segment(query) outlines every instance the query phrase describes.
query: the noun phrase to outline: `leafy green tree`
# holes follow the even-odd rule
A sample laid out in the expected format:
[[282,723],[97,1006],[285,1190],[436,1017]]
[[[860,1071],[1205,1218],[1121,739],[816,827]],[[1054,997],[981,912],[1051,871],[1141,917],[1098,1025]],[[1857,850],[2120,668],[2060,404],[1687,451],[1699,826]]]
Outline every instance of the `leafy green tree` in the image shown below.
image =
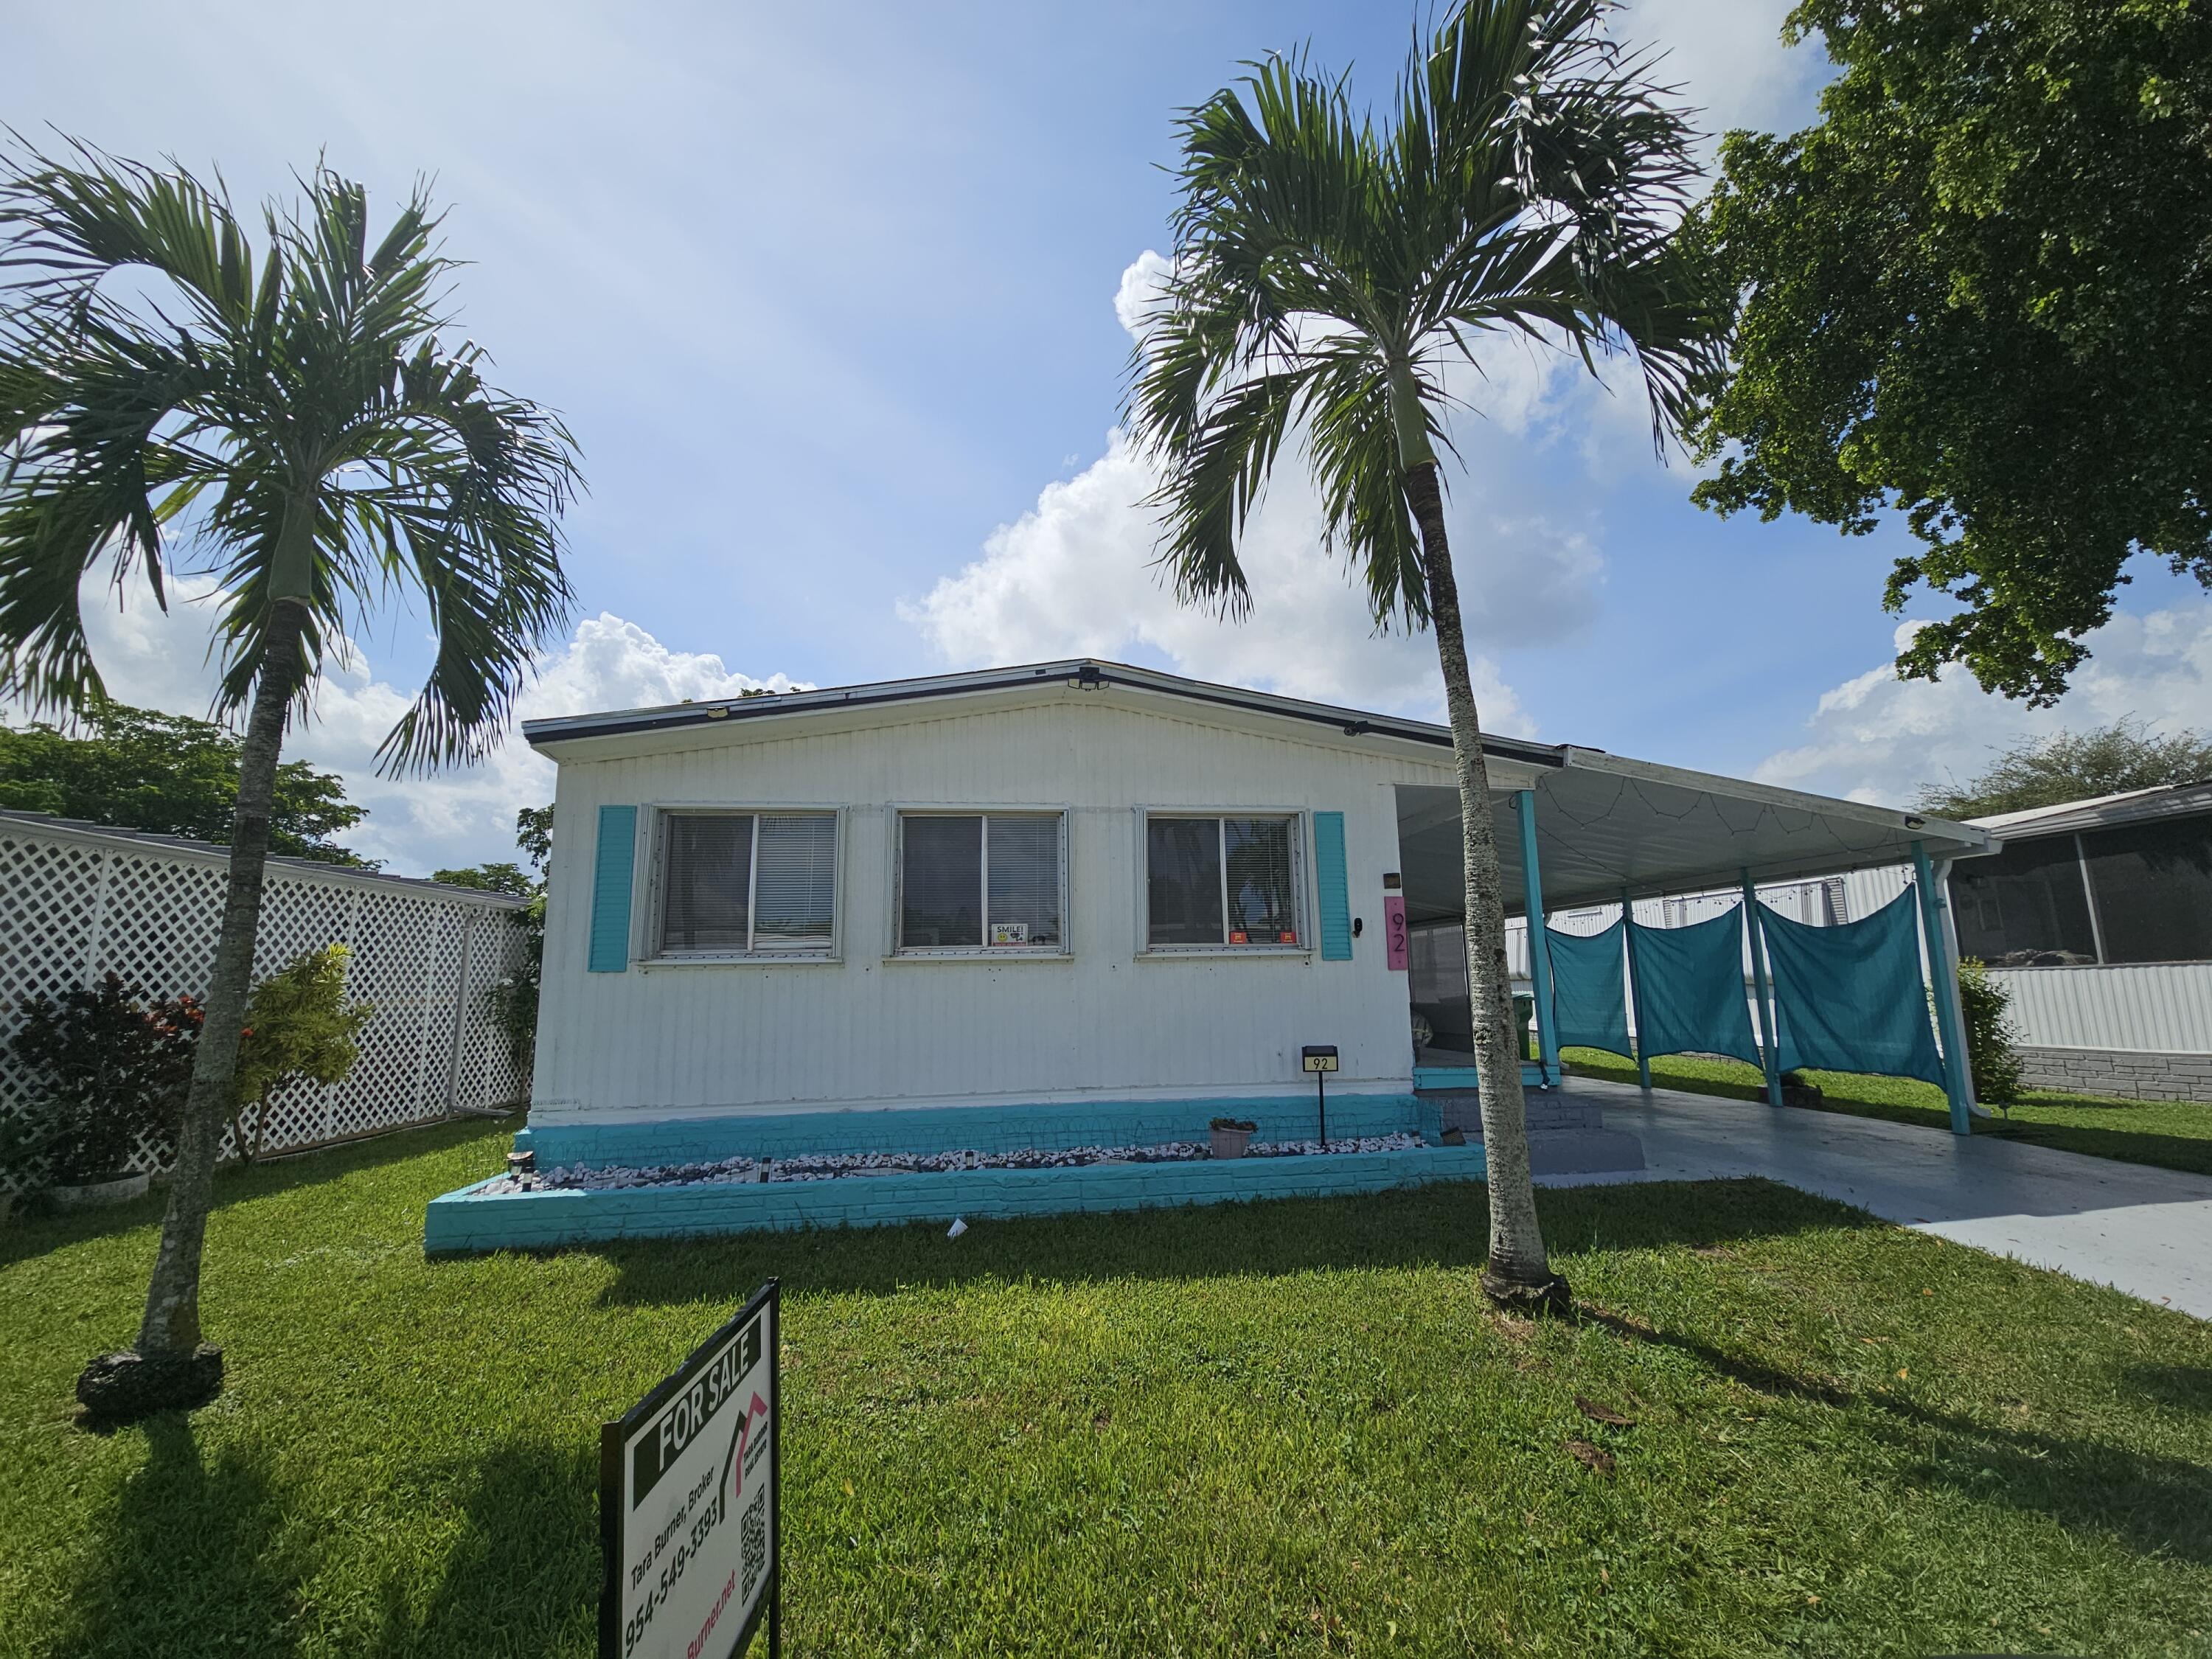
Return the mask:
[[1687,380],[1709,368],[1711,307],[1671,235],[1694,176],[1688,131],[1643,61],[1626,54],[1604,32],[1606,0],[1470,0],[1455,9],[1404,70],[1386,129],[1351,108],[1342,81],[1275,57],[1184,116],[1172,272],[1135,358],[1132,429],[1164,470],[1162,559],[1182,599],[1241,617],[1250,603],[1237,543],[1285,441],[1301,447],[1322,503],[1326,538],[1364,584],[1377,625],[1434,628],[1453,738],[1463,829],[1465,921],[1492,1224],[1484,1287],[1500,1301],[1555,1304],[1567,1294],[1548,1262],[1534,1208],[1488,778],[1444,517],[1441,468],[1445,365],[1492,333],[1522,336],[1595,358],[1624,351],[1641,366],[1657,433],[1680,411]]
[[517,813],[517,843],[529,864],[534,879],[542,886],[551,857],[554,805],[550,802],[544,806],[521,809]]
[[2021,741],[2003,751],[1972,781],[1926,786],[1917,799],[1919,809],[1934,816],[1960,819],[2020,811],[2141,789],[2212,781],[2212,738],[2199,732],[2163,735],[2149,732],[2139,721],[2122,720],[2106,726]]
[[510,861],[484,863],[477,866],[435,870],[431,879],[447,884],[526,897],[536,890],[537,883],[517,865]]
[[[88,708],[74,732],[40,721],[19,729],[0,728],[0,806],[51,812],[64,817],[228,844],[236,809],[243,743],[235,734],[213,723],[103,701]],[[361,823],[367,810],[346,799],[343,780],[295,760],[279,765],[274,783],[269,834],[270,852],[365,869],[379,866],[329,838]]]
[[420,189],[375,239],[363,188],[320,167],[301,180],[302,203],[268,206],[258,252],[222,192],[185,173],[113,159],[79,144],[56,160],[18,144],[0,161],[0,692],[42,714],[84,709],[104,695],[80,612],[80,586],[104,562],[119,592],[164,603],[173,545],[196,549],[216,580],[217,718],[246,711],[225,911],[161,1242],[135,1352],[100,1357],[79,1380],[79,1396],[96,1415],[121,1416],[202,1399],[220,1384],[220,1350],[200,1350],[199,1272],[217,1143],[234,1095],[283,738],[289,717],[306,707],[324,658],[398,589],[419,595],[437,644],[427,684],[379,750],[388,773],[476,758],[500,738],[538,641],[566,623],[574,602],[560,565],[559,519],[576,485],[574,442],[555,416],[487,385],[480,349],[444,343],[451,262],[434,242],[438,222]]
[[1706,387],[1691,429],[1696,453],[1721,465],[1692,496],[1717,512],[1798,513],[1862,535],[1899,511],[1921,546],[1893,566],[1884,604],[1898,611],[1919,583],[1956,598],[1964,608],[1918,630],[1898,658],[1902,675],[1934,679],[1948,663],[1964,662],[1985,688],[2045,705],[2063,692],[2132,556],[2152,555],[2212,586],[2212,8],[2200,0],[1804,0],[1790,16],[1792,36],[1819,35],[1841,73],[1822,94],[1820,123],[1791,137],[1731,133],[1722,148],[1723,178],[1694,219],[1698,238],[1736,296],[1731,375]]

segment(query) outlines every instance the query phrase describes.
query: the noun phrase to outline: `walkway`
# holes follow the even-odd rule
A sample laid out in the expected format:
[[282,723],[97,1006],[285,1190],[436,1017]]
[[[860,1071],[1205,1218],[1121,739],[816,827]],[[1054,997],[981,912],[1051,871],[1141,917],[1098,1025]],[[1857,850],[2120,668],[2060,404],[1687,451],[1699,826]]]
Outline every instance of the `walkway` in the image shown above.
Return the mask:
[[1633,1086],[1577,1078],[1562,1091],[1601,1104],[1607,1127],[1634,1132],[1643,1141],[1648,1168],[1632,1176],[1556,1177],[1558,1184],[1759,1176],[1861,1207],[1880,1217],[2212,1319],[2212,1178],[2026,1145],[1990,1136],[1966,1138],[1893,1122],[1662,1090],[1644,1096]]

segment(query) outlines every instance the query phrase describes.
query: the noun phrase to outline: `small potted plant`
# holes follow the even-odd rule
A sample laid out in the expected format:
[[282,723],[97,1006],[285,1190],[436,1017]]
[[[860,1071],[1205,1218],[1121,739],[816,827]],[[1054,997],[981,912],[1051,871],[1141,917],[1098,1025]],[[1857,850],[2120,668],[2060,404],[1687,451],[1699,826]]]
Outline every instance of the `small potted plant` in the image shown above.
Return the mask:
[[1239,1158],[1244,1157],[1251,1137],[1257,1127],[1255,1121],[1223,1116],[1212,1119],[1209,1127],[1209,1153],[1212,1158]]
[[1824,1097],[1823,1091],[1801,1071],[1794,1069],[1783,1073],[1779,1080],[1782,1102],[1786,1106],[1815,1109],[1821,1105]]

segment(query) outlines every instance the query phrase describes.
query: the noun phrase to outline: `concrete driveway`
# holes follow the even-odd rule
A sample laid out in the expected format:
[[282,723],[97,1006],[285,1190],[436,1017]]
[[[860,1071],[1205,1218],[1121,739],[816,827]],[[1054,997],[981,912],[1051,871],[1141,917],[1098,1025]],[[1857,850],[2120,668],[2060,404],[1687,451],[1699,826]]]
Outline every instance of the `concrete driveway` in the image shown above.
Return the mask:
[[1992,1136],[1962,1137],[1904,1124],[1698,1095],[1576,1079],[1560,1092],[1600,1104],[1607,1128],[1633,1132],[1642,1141],[1648,1167],[1632,1175],[1548,1176],[1546,1185],[1760,1176],[1861,1207],[1881,1218],[2212,1319],[2212,1178],[2030,1146]]

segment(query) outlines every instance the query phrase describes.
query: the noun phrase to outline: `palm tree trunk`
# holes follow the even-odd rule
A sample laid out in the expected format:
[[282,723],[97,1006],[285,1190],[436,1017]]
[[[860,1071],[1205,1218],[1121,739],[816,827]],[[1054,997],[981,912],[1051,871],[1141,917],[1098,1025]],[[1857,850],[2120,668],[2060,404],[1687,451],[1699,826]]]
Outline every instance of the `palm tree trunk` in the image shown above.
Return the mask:
[[1477,707],[1473,692],[1455,582],[1450,559],[1437,464],[1431,459],[1407,468],[1402,483],[1422,538],[1431,617],[1442,666],[1460,797],[1463,842],[1464,925],[1490,1216],[1489,1259],[1480,1281],[1492,1300],[1505,1305],[1564,1306],[1568,1286],[1550,1269],[1534,1206],[1521,1070],[1522,1047],[1514,1030],[1500,871]]
[[283,599],[272,606],[263,664],[245,735],[228,865],[228,893],[211,983],[171,1178],[168,1206],[137,1347],[142,1356],[190,1354],[201,1342],[198,1293],[203,1246],[220,1138],[232,1112],[235,1072],[251,984],[276,774],[288,708],[301,679],[301,642],[307,607],[297,599]]

